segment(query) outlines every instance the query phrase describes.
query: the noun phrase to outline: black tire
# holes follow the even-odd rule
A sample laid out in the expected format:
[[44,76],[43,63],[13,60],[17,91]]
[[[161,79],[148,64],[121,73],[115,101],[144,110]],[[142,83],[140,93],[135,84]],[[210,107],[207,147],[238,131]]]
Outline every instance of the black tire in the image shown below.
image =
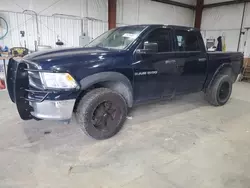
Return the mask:
[[218,75],[207,90],[205,94],[205,97],[206,99],[211,105],[216,106],[221,106],[225,104],[226,104],[230,97],[232,92],[232,80],[230,76],[228,75]]
[[109,89],[105,88],[99,88],[91,91],[86,94],[80,101],[77,107],[76,114],[76,118],[82,129],[87,135],[94,138],[98,140],[108,139],[118,133],[122,127],[126,119],[127,113],[127,105],[125,99],[118,93]]

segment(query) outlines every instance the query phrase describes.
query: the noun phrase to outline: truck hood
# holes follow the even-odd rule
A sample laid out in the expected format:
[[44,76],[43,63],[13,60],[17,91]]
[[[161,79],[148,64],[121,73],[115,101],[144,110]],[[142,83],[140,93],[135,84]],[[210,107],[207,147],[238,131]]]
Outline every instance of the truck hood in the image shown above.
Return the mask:
[[93,48],[85,48],[81,47],[83,48],[71,48],[55,49],[46,51],[38,52],[33,53],[28,55],[23,58],[25,59],[34,62],[38,63],[55,61],[58,60],[62,59],[65,60],[65,59],[89,56],[98,56],[102,55],[104,56],[112,54],[120,53],[122,51],[117,50],[102,48],[97,47]]
[[95,47],[97,48],[68,48],[60,49],[38,52],[28,55],[24,57],[24,61],[26,60],[35,64],[41,69],[44,70],[56,71],[69,72],[80,77],[83,75],[91,74],[95,72],[111,69],[109,68],[113,66],[116,58],[120,60],[126,58],[127,50],[115,50],[103,48]]

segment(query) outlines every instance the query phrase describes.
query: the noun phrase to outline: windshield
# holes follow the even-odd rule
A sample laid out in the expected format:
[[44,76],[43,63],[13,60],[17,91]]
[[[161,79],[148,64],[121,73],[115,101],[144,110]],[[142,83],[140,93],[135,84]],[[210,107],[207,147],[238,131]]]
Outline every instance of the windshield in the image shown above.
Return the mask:
[[124,49],[128,46],[133,42],[134,42],[137,37],[138,37],[145,27],[146,26],[141,26],[133,27],[135,26],[131,27],[123,27],[110,30],[106,32],[97,38],[93,40],[90,44],[87,45],[87,47],[100,47],[116,49]]

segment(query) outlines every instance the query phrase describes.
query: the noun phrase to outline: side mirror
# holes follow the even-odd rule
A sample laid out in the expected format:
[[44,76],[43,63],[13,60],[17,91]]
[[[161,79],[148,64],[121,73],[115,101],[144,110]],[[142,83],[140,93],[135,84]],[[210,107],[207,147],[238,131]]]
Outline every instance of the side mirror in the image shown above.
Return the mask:
[[138,48],[137,53],[142,54],[150,54],[157,53],[158,51],[158,44],[156,43],[144,42],[144,47],[143,49],[139,49]]

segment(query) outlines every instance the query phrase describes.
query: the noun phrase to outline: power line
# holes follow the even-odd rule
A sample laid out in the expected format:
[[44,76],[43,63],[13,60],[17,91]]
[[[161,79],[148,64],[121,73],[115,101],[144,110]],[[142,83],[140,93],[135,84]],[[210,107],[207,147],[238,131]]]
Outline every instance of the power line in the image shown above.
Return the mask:
[[[24,20],[26,21],[20,24],[16,27],[15,28],[11,28],[9,32],[10,32],[14,30],[27,23],[29,20],[33,19],[33,14],[32,17],[26,20]],[[57,1],[53,3],[46,8],[39,12],[37,15],[43,12],[53,6],[61,1],[64,1],[62,0],[57,0]],[[25,10],[23,8],[18,5],[16,6],[18,6],[22,9],[23,9],[24,12]]]
[[12,0],[11,0],[13,4],[14,4],[23,10],[25,9],[18,4]]
[[50,5],[49,6],[38,13],[39,14],[43,12],[53,6],[61,1],[62,1],[64,0],[59,0],[55,2]]

